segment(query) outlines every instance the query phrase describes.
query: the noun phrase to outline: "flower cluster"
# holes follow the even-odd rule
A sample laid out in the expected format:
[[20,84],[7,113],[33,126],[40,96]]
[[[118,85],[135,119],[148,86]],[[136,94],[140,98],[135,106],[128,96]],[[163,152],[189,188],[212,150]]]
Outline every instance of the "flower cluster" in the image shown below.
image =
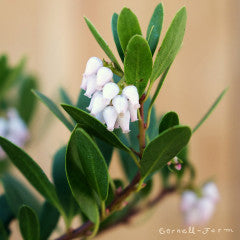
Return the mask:
[[132,85],[124,87],[123,89],[120,89],[118,85],[112,81],[113,76],[113,72],[108,68],[103,66],[103,62],[99,58],[95,57],[91,57],[88,61],[86,67],[83,77],[81,88],[86,91],[84,95],[91,99],[90,104],[87,108],[91,114],[104,124],[106,124],[109,131],[113,131],[114,129],[120,127],[124,133],[128,133],[129,131],[130,118],[132,122],[133,122],[138,120],[137,111],[140,106],[139,101],[139,97],[138,92],[136,87]]
[[[16,110],[14,109],[10,109],[7,113],[7,118],[0,117],[0,136],[7,138],[7,139],[20,147],[23,147],[28,140],[29,138],[29,133],[27,128],[25,124],[18,114]],[[0,146],[0,160],[4,159],[6,157],[5,153]]]
[[198,197],[197,194],[193,191],[188,190],[184,191],[182,195],[181,206],[181,211],[182,211],[184,215],[185,223],[188,225],[198,225],[205,224],[211,217],[213,215],[216,203],[219,201],[219,193],[215,183],[211,182],[208,182],[202,187],[201,192],[201,197]]

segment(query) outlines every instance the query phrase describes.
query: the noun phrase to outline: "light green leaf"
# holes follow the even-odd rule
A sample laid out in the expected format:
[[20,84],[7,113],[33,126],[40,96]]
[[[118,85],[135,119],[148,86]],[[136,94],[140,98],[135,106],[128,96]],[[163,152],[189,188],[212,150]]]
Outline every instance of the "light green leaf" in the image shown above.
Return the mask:
[[126,8],[123,8],[119,16],[117,24],[117,30],[120,42],[121,45],[124,53],[131,38],[135,35],[141,35],[141,29],[137,18],[135,14],[129,9],[125,7]]
[[167,113],[162,117],[159,127],[159,134],[168,129],[176,125],[179,125],[179,119],[177,113],[173,112],[169,112]]
[[151,77],[151,82],[154,82],[171,64],[175,58],[182,44],[183,39],[185,31],[187,15],[186,17],[186,9],[184,6],[176,15],[171,24],[166,34],[159,50],[156,57],[153,67],[153,69]]
[[140,170],[142,179],[144,179],[149,175],[159,169],[165,166],[165,164],[179,153],[184,146],[186,146],[190,139],[191,135],[191,131],[189,127],[185,126],[175,126],[169,129],[168,129],[161,133],[161,134],[148,144],[143,153],[143,156],[140,162],[141,167]]
[[2,178],[2,182],[4,187],[5,195],[7,199],[9,205],[13,213],[17,216],[20,207],[25,204],[31,207],[38,213],[39,213],[40,209],[40,204],[36,197],[17,179],[16,180],[13,176],[7,175],[6,175]]
[[48,239],[48,238],[54,230],[56,228],[60,215],[56,208],[51,204],[47,201],[46,200],[43,204],[40,215],[39,219],[40,225],[40,240],[44,240]]
[[146,38],[150,47],[153,56],[158,44],[162,28],[163,20],[163,8],[162,3],[161,3],[157,5],[151,18],[147,31],[147,36]]
[[72,106],[64,104],[62,104],[62,106],[67,113],[79,124],[79,127],[83,128],[88,134],[93,135],[97,137],[110,144],[111,145],[129,152],[131,150],[125,145],[124,145],[114,133],[107,130],[106,126],[102,124],[102,123],[92,116],[84,111]]
[[71,136],[70,140],[68,144],[66,158],[66,171],[69,184],[72,192],[81,210],[92,222],[97,223],[98,223],[99,219],[99,215],[97,203],[96,203],[93,192],[90,186],[87,181],[85,176],[82,171],[82,167],[80,162],[79,159],[79,154],[78,152],[81,145],[75,141],[75,133],[73,132]]
[[66,118],[63,114],[59,109],[57,105],[50,99],[38,91],[36,90],[33,91],[33,92],[39,100],[43,102],[48,108],[62,123],[71,131],[72,131],[74,127],[73,126]]
[[116,58],[110,49],[108,45],[98,32],[91,22],[90,20],[85,17],[84,16],[85,22],[86,22],[88,27],[96,40],[100,46],[109,58],[114,64],[117,69],[121,71],[122,71],[120,66]]
[[36,105],[36,99],[33,94],[31,90],[37,88],[37,84],[36,79],[32,76],[26,76],[22,82],[19,91],[19,96],[17,108],[19,113],[21,117],[24,121],[25,123],[29,124],[30,121],[34,112]]
[[108,192],[109,180],[109,176],[107,166],[103,157],[99,149],[90,137],[84,130],[80,128],[76,128],[72,134],[71,139],[75,145],[79,146],[78,149],[78,160],[81,164],[84,173],[87,180],[89,184],[96,192],[101,200],[104,201],[106,200]]
[[208,111],[199,122],[194,128],[192,131],[193,134],[207,119],[211,114],[216,107],[219,103],[227,91],[229,89],[227,88],[225,89],[224,89],[215,101]]
[[127,84],[130,85],[134,85],[136,86],[138,90],[139,96],[142,96],[146,87],[148,83],[149,77],[151,76],[152,68],[152,55],[149,46],[147,42],[142,36],[138,35],[135,35],[137,36],[132,37],[127,46],[126,54],[124,63],[125,79]]
[[25,205],[24,205],[20,208],[18,216],[19,224],[19,225],[23,239],[26,240],[39,240],[40,232],[39,220],[38,219],[36,214],[33,209]]
[[57,196],[54,186],[49,180],[43,171],[35,161],[21,149],[6,139],[2,137],[0,137],[0,144],[3,149],[7,154],[11,161],[20,171],[26,178],[36,189],[41,194],[47,199],[55,206],[57,207],[59,211],[62,211],[62,208],[58,199]]
[[114,13],[112,17],[111,25],[112,29],[113,36],[114,40],[116,46],[120,57],[123,63],[124,61],[124,55],[120,42],[117,30],[118,14],[116,13]]

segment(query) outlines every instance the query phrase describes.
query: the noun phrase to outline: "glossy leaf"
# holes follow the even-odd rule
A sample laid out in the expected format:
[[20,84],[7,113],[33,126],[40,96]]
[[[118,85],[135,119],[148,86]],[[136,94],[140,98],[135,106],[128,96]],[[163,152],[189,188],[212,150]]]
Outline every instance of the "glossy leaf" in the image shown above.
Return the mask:
[[107,130],[106,126],[96,119],[89,114],[85,112],[84,111],[72,106],[64,104],[62,104],[62,106],[67,113],[79,124],[79,127],[83,128],[88,134],[93,135],[99,138],[113,146],[122,149],[126,151],[130,151],[128,147],[122,143],[119,139],[114,133]]
[[68,219],[69,223],[71,222],[72,218],[76,215],[78,207],[70,189],[67,179],[65,168],[65,163],[66,147],[63,147],[58,150],[54,156],[53,162],[52,173],[54,183],[58,197],[64,209]]
[[33,92],[39,100],[43,102],[48,108],[62,123],[71,131],[73,130],[73,126],[66,118],[55,103],[50,99],[41,93],[36,90],[33,91]]
[[169,128],[170,128],[176,125],[179,125],[179,119],[177,113],[173,112],[169,112],[167,113],[162,117],[159,127],[159,133],[161,133]]
[[25,240],[39,240],[40,232],[40,228],[39,221],[36,214],[33,209],[25,205],[24,205],[20,208],[18,216],[20,230],[23,238]]
[[69,184],[74,197],[79,206],[81,210],[92,222],[97,223],[98,223],[99,219],[99,215],[97,203],[96,203],[93,192],[90,186],[87,181],[85,176],[83,173],[81,163],[79,159],[79,155],[78,151],[81,146],[78,142],[76,145],[75,135],[74,131],[71,136],[70,140],[68,144],[66,156],[66,171]]
[[56,228],[60,215],[56,208],[51,204],[47,201],[46,200],[43,204],[40,215],[39,219],[40,225],[40,240],[44,240],[48,239],[48,238],[54,230]]
[[151,76],[152,68],[152,55],[149,46],[147,42],[142,36],[137,35],[133,37],[132,37],[127,46],[126,54],[124,63],[125,79],[127,84],[130,85],[134,85],[137,87],[139,95],[140,96],[143,94],[146,87],[148,83],[149,77]]
[[116,58],[110,49],[108,45],[98,32],[91,22],[90,20],[85,17],[85,22],[86,22],[89,29],[100,46],[109,58],[114,64],[117,69],[121,71],[121,68]]
[[158,44],[162,28],[163,20],[163,8],[162,3],[161,3],[157,5],[151,18],[150,22],[148,26],[147,32],[147,36],[146,38],[150,47],[153,56]]
[[27,154],[21,149],[6,139],[2,137],[0,137],[0,144],[1,146],[7,154],[11,161],[20,171],[26,178],[36,189],[41,194],[47,199],[61,211],[62,209],[59,202],[54,186],[49,180],[43,171],[35,161]]
[[137,18],[135,14],[129,9],[125,7],[126,8],[123,8],[119,16],[117,24],[117,30],[120,42],[121,45],[124,53],[131,38],[135,35],[141,35],[141,29]]
[[140,170],[142,178],[145,179],[149,175],[159,169],[165,166],[169,160],[170,160],[178,154],[184,146],[186,146],[190,139],[191,135],[191,131],[189,127],[183,126],[175,126],[161,133],[161,134],[148,144],[143,153],[143,156],[140,162],[141,167]]
[[105,142],[98,138],[95,138],[97,145],[101,152],[103,156],[108,167],[109,167],[109,166],[111,162],[113,151],[113,147],[109,144]]
[[32,76],[28,76],[26,77],[25,77],[21,84],[19,91],[19,98],[17,107],[18,111],[18,112],[25,123],[29,124],[30,121],[34,112],[34,110],[36,106],[36,99],[33,94],[31,90],[37,88],[37,84],[36,79]]
[[113,36],[114,40],[116,46],[120,57],[123,63],[124,61],[124,55],[120,42],[117,30],[118,14],[116,13],[114,13],[112,17],[111,25],[112,29]]
[[31,207],[38,213],[40,210],[40,204],[36,197],[17,179],[9,175],[5,175],[2,179],[2,182],[4,187],[5,195],[7,199],[9,205],[13,213],[17,216],[20,207],[25,204]]
[[184,6],[176,15],[171,24],[165,36],[157,55],[153,66],[153,69],[151,77],[151,82],[154,82],[171,64],[175,58],[182,44],[183,39],[185,31],[187,15],[186,17],[186,9]]

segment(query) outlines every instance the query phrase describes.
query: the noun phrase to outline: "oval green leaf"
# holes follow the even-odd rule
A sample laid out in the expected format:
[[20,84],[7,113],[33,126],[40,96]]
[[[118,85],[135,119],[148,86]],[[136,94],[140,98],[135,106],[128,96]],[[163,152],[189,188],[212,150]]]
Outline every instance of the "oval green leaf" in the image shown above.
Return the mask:
[[162,28],[163,20],[163,8],[162,3],[161,3],[157,5],[151,18],[147,31],[147,36],[146,38],[150,47],[153,56],[158,44]]
[[67,113],[78,123],[79,127],[83,128],[88,134],[93,135],[97,137],[110,144],[111,145],[124,150],[130,153],[130,149],[120,141],[120,139],[114,133],[107,130],[106,126],[102,124],[102,123],[92,116],[84,111],[73,106],[62,104],[62,106]]
[[168,161],[174,157],[186,146],[190,139],[191,135],[191,131],[189,127],[185,126],[175,126],[163,132],[151,142],[147,146],[144,152],[143,151],[143,156],[140,162],[141,167],[140,170],[142,178],[143,180],[148,176],[166,165]]
[[137,35],[133,37],[132,37],[127,46],[126,54],[124,62],[125,79],[127,84],[130,85],[134,85],[137,87],[139,95],[140,96],[143,94],[146,87],[148,83],[149,77],[151,76],[152,68],[152,55],[149,46],[147,42],[142,36],[138,35]]
[[39,221],[36,214],[33,209],[25,205],[24,205],[20,208],[18,216],[20,230],[23,238],[25,240],[39,240],[40,234],[40,228]]
[[171,64],[175,58],[182,44],[183,39],[185,31],[187,15],[186,14],[186,9],[184,6],[176,15],[171,24],[166,34],[159,50],[156,57],[153,67],[153,69],[151,77],[151,82],[154,82]]
[[119,16],[117,24],[117,30],[120,42],[121,45],[124,53],[131,38],[135,35],[142,35],[140,26],[138,20],[136,16],[131,10],[127,8],[123,8]]
[[159,134],[168,129],[169,128],[170,128],[176,125],[179,125],[179,119],[177,113],[173,112],[169,112],[167,113],[162,117],[159,127]]

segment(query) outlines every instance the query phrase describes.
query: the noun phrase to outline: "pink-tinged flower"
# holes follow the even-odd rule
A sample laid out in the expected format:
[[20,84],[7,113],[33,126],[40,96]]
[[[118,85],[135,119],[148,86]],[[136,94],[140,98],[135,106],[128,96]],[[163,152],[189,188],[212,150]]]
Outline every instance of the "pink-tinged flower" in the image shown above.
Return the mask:
[[[123,113],[127,112],[128,108],[128,102],[126,97],[122,95],[118,95],[114,97],[112,101],[112,103],[115,108],[117,113],[120,114],[125,114]],[[129,114],[130,116],[130,113]]]
[[130,101],[128,106],[130,114],[131,122],[134,122],[138,120],[137,111],[138,111]]
[[124,113],[120,113],[122,114],[118,115],[118,119],[117,120],[123,132],[123,133],[127,133],[131,130],[129,130],[130,118],[130,113],[131,112],[127,111]]
[[97,74],[98,70],[103,66],[103,62],[101,61],[102,60],[96,57],[91,57],[88,61],[86,65],[86,69],[85,70],[84,75],[87,76],[95,74]]
[[209,182],[207,183],[203,186],[202,191],[203,196],[210,199],[214,202],[215,202],[215,203],[219,201],[219,197],[220,198],[218,189],[215,183],[213,182]]
[[96,75],[91,75],[86,78],[88,78],[87,81],[87,86],[86,91],[84,95],[88,97],[89,98],[91,98],[92,94],[96,91]]
[[104,109],[109,103],[109,101],[104,98],[102,94],[103,93],[98,93],[100,94],[97,94],[92,104],[91,114],[94,116],[95,116],[99,113],[104,110]]
[[181,211],[185,212],[191,209],[192,207],[193,209],[194,204],[197,202],[198,198],[195,192],[189,190],[185,191],[184,191],[181,198],[181,207],[180,205]]
[[106,67],[102,67],[98,70],[97,74],[96,87],[99,90],[101,90],[106,83],[110,82],[113,77],[113,73],[112,73],[111,69],[110,69]]
[[179,163],[175,165],[175,169],[179,171],[183,168],[182,167],[181,163]]
[[109,100],[110,102],[117,94],[118,96],[119,90],[120,92],[118,85],[116,83],[110,82],[106,84],[105,85],[103,88],[103,97]]
[[140,108],[139,99],[139,95],[137,89],[134,85],[129,85],[131,86],[127,86],[123,89],[122,94],[128,99],[135,109],[136,109]]
[[118,115],[114,107],[112,106],[107,106],[103,111],[103,117],[106,123],[107,127],[107,128],[109,131],[113,131],[114,129],[114,128]]

